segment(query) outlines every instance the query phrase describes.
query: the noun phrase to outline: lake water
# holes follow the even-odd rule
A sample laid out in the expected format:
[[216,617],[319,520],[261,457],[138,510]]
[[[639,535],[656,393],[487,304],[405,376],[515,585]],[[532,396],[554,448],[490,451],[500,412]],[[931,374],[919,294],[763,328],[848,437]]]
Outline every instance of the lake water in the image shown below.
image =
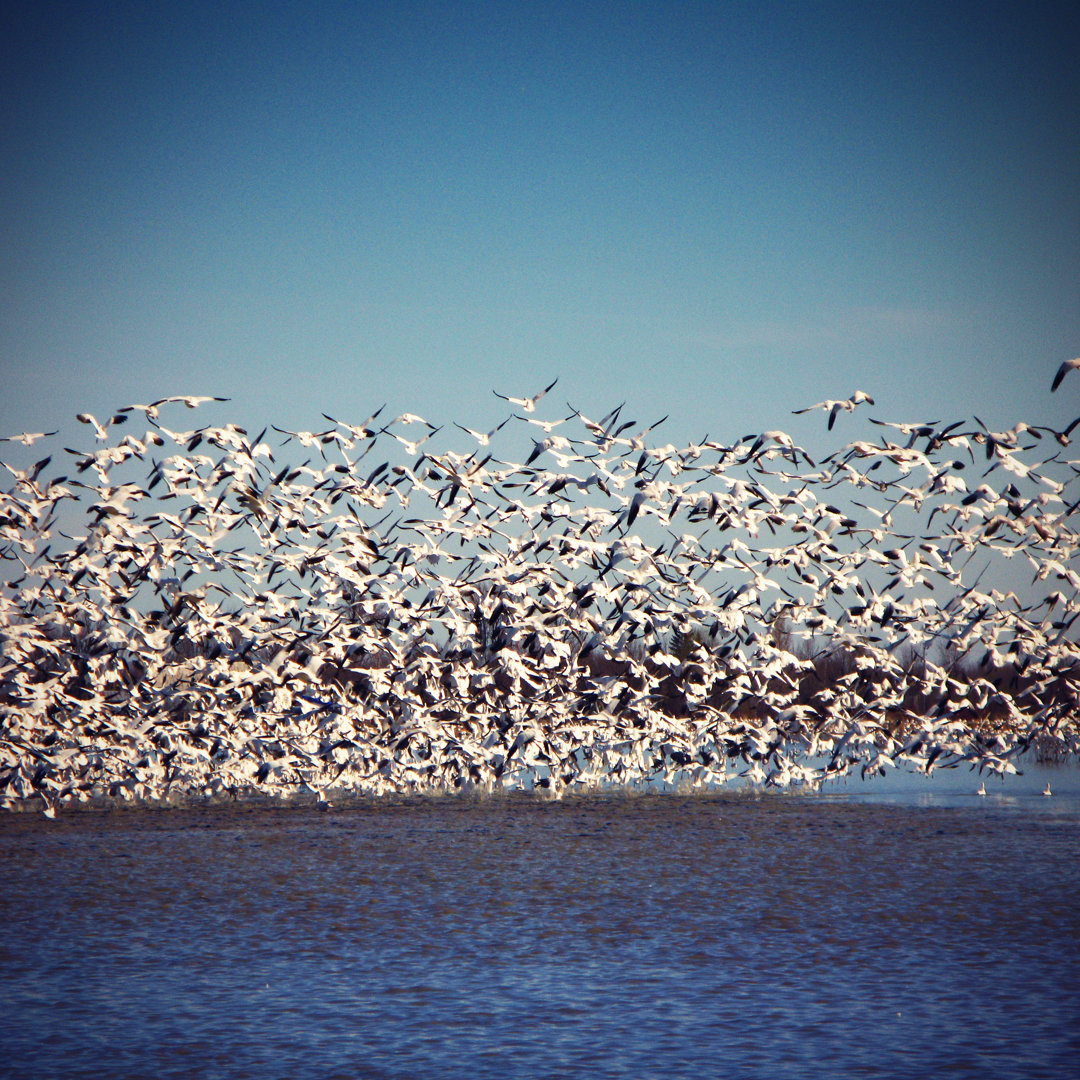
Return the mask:
[[[1023,776],[987,783],[988,798],[973,796],[979,778],[967,772],[924,780],[896,774],[875,784],[836,786],[819,795],[613,796],[545,803],[526,796],[394,802],[340,810],[229,808],[0,817],[0,1075],[46,1077],[370,1078],[511,1077],[1075,1077],[1080,1056],[1080,784],[1076,767],[1028,768]],[[1048,777],[1056,794],[1038,795]]]

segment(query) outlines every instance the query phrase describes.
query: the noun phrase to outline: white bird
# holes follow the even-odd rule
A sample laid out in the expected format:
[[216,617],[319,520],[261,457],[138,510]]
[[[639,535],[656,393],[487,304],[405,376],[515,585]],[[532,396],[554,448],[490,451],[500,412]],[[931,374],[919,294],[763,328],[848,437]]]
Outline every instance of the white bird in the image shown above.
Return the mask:
[[327,419],[351,432],[356,439],[364,439],[375,438],[380,432],[370,426],[385,408],[385,402],[360,426],[351,425],[336,419],[325,413],[321,414]]
[[427,426],[429,430],[434,431],[439,429],[436,426],[417,414],[407,412],[400,415],[386,425],[384,431],[395,424],[402,423],[407,425],[420,424]]
[[521,406],[524,411],[529,412],[535,411],[536,404],[557,384],[558,380],[557,378],[537,394],[530,398],[518,398],[506,396],[493,391],[494,395],[513,404]]
[[509,422],[510,417],[507,417],[497,426],[486,433],[479,432],[456,423],[454,425],[474,438],[482,448],[489,445],[491,438]]
[[828,399],[811,406],[801,409],[793,410],[793,414],[799,415],[814,410],[821,409],[830,411],[827,426],[828,431],[833,428],[837,415],[842,411],[854,411],[857,405],[864,403],[875,404],[874,399],[863,391],[857,390],[849,399],[839,400]]
[[566,422],[571,417],[566,417],[551,421],[546,421],[538,419],[520,416],[519,414],[513,413],[512,417],[542,428],[546,434],[550,435],[555,428]]
[[418,452],[419,448],[441,429],[436,427],[429,430],[422,438],[415,440],[410,440],[394,432],[387,432],[402,445],[410,456],[415,456]]
[[[76,415],[76,421],[92,426],[98,439],[104,441],[108,438],[105,428],[92,414],[84,412]],[[111,421],[106,422],[111,424]]]
[[57,434],[57,429],[50,432],[36,433],[23,433],[12,436],[0,438],[0,442],[19,442],[26,446],[30,446],[36,441],[40,439],[52,436]]
[[1052,794],[1051,786],[1048,780],[1042,793],[1045,796],[1051,796]]
[[135,404],[119,409],[118,414],[124,414],[134,411],[142,411],[151,422],[160,415],[160,407],[165,404],[174,403],[183,403],[188,409],[193,409],[204,403],[212,401],[223,402],[230,400],[224,397],[182,395],[160,398],[148,404]]

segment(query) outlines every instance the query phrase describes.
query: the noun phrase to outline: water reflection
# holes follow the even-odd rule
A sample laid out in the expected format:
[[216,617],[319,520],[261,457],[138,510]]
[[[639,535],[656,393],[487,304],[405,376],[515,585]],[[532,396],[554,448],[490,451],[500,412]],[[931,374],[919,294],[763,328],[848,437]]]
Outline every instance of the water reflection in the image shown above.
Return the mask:
[[[893,1076],[1058,1077],[1070,1073],[1078,1047],[1080,816],[966,796],[966,806],[891,804],[881,798],[842,792],[824,797],[723,795],[688,798],[650,794],[547,803],[525,798],[402,802],[326,813],[245,809],[6,818],[0,824],[5,883],[0,899],[0,958],[7,976],[0,1038],[11,1075],[99,1076],[106,1061],[115,1075],[208,1077]],[[1059,770],[1056,785],[1067,789],[1076,776]]]
[[[1054,764],[1021,758],[1018,773],[1002,776],[962,768],[939,770],[928,776],[921,772],[891,770],[884,776],[875,776],[864,780],[855,776],[825,785],[821,791],[823,796],[910,806],[962,807],[977,803],[1055,817],[1075,818],[1080,812],[1080,768],[1075,760]],[[1044,793],[1047,788],[1052,792],[1048,798]],[[979,795],[980,787],[984,789],[986,795]]]

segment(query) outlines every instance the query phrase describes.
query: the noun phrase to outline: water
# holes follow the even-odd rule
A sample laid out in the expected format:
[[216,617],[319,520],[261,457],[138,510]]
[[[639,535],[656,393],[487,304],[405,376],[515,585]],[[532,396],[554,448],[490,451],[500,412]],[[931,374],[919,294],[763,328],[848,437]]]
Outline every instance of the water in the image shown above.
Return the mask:
[[[838,787],[821,796],[610,797],[548,804],[526,797],[416,801],[337,811],[230,809],[0,817],[3,884],[0,894],[0,1075],[47,1077],[727,1077],[1055,1077],[1073,1075],[1080,1056],[1080,790],[1077,769],[1031,769],[985,799],[972,796],[979,779],[968,773],[938,780],[939,806],[917,790],[897,795],[898,774],[872,787]],[[1047,776],[1061,795],[1038,796]]]

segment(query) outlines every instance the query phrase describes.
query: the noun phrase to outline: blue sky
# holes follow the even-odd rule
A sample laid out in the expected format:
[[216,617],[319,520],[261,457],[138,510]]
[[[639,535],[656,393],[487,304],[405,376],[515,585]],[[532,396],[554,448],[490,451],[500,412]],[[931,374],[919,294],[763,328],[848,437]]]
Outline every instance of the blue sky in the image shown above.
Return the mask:
[[491,391],[524,396],[560,376],[548,415],[564,414],[566,401],[595,416],[623,401],[644,421],[670,412],[662,442],[783,428],[806,440],[825,435],[822,413],[793,417],[790,410],[865,389],[883,418],[1066,423],[1080,412],[1080,377],[1073,375],[1051,399],[1048,385],[1061,360],[1080,354],[1080,17],[1041,3],[321,3],[9,3],[0,19],[4,110],[0,116],[0,428],[3,434],[68,425],[77,411],[99,412],[179,392],[232,397],[206,420],[318,428],[323,411],[360,422],[379,405],[482,428],[507,414]]

